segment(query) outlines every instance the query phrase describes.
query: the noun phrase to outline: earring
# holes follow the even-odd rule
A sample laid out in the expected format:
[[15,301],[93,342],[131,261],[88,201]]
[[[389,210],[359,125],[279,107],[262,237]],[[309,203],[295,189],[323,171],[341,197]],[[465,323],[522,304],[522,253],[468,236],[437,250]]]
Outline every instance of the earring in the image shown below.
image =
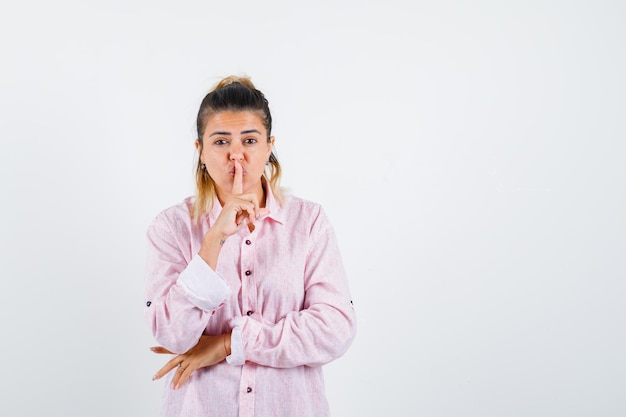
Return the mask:
[[206,170],[206,166],[203,162],[201,165],[201,170]]

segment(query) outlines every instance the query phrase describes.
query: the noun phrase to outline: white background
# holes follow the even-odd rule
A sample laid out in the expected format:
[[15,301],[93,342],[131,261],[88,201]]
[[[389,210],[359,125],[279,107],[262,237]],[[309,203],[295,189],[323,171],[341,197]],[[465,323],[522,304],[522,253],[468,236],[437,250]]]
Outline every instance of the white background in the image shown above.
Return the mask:
[[275,122],[276,149],[284,169],[284,183],[294,194],[322,203],[336,228],[359,319],[358,337],[346,355],[326,367],[327,389],[333,416],[626,416],[626,224],[625,112],[626,108],[625,5],[618,1],[322,1],[2,1],[0,8],[0,174],[2,199],[0,223],[1,416],[156,416],[163,384],[150,379],[165,360],[147,350],[154,343],[143,319],[143,275],[146,227],[157,213],[193,192],[194,121],[201,98],[218,79],[229,74],[248,75],[269,98]]

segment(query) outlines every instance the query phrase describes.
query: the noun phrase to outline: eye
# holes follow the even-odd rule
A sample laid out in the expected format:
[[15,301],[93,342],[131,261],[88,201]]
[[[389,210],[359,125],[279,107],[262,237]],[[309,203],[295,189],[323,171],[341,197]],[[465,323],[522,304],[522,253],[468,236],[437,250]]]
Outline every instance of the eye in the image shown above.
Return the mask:
[[218,139],[214,141],[214,144],[217,145],[224,145],[228,143],[227,140],[223,139]]
[[244,140],[244,143],[247,144],[254,144],[258,142],[256,138],[248,138]]

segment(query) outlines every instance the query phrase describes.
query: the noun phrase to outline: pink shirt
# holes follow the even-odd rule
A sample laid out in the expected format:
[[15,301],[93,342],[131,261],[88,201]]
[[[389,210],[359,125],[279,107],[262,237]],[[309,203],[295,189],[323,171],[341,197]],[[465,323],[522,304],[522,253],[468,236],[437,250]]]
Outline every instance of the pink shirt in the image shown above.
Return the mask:
[[182,416],[205,417],[258,416],[321,417],[329,415],[321,366],[343,355],[355,338],[356,322],[347,280],[332,226],[320,205],[294,197],[287,197],[281,206],[269,191],[266,203],[271,213],[255,223],[256,228],[252,234],[245,228],[224,242],[215,272],[197,255],[204,235],[222,210],[217,199],[211,212],[196,224],[190,218],[192,197],[160,213],[148,228],[148,250],[145,281],[147,298],[145,314],[157,343],[174,352],[183,353],[196,344],[201,334],[215,335],[232,331],[231,355],[221,363],[195,371],[187,382],[176,391],[171,389],[172,371],[166,376],[161,415],[165,417]]

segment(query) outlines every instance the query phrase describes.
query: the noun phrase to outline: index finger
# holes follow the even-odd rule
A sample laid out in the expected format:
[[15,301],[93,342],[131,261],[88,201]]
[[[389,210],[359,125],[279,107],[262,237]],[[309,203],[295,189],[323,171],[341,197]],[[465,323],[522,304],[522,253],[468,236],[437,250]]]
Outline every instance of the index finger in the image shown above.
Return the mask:
[[242,194],[243,192],[243,170],[241,165],[238,160],[237,162],[235,159],[234,166],[235,170],[233,183],[232,194],[237,195]]

